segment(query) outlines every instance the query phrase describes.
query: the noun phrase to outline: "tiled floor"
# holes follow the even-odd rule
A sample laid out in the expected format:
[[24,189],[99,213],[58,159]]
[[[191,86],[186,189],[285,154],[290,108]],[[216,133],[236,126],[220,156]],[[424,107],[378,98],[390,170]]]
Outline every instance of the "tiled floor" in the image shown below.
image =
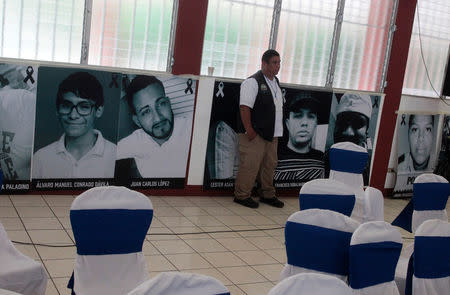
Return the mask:
[[[244,294],[266,294],[276,283],[286,259],[284,247],[284,225],[289,215],[298,210],[298,198],[282,198],[286,205],[282,210],[261,204],[257,210],[243,207],[232,202],[232,197],[150,197],[154,208],[154,217],[143,250],[146,257],[150,278],[164,271],[176,271],[193,272],[213,276],[225,284],[233,295]],[[69,208],[75,196],[30,196],[13,196],[0,196],[0,221],[6,229],[11,240],[56,245],[68,245],[74,242],[69,219]],[[73,270],[75,247],[52,248],[44,246],[22,245],[15,244],[17,248],[25,254],[43,263],[49,275],[47,290],[46,294],[69,294],[66,284]],[[408,201],[385,199],[385,220],[391,222]],[[410,243],[412,235],[402,230],[405,243]],[[253,230],[237,232],[222,232],[232,230]]]

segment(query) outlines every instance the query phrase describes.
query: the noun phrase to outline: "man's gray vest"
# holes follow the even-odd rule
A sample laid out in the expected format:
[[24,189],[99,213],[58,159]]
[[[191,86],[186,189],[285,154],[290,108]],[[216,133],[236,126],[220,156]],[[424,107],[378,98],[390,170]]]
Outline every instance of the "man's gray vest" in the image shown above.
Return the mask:
[[[251,123],[253,128],[259,136],[268,141],[272,141],[274,136],[275,120],[275,116],[276,110],[272,93],[270,88],[266,81],[262,72],[258,70],[258,72],[248,78],[253,78],[257,81],[258,87],[258,91],[253,108],[251,110]],[[238,133],[245,133],[245,129],[241,119],[240,113],[239,111],[238,126]],[[275,78],[278,85],[279,87],[279,82],[276,76]]]

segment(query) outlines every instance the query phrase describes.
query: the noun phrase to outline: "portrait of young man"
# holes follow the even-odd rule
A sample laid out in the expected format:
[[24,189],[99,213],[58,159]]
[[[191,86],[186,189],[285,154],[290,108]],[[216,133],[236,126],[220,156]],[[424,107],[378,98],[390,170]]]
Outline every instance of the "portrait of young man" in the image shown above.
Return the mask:
[[409,151],[399,156],[398,161],[398,172],[424,172],[428,170],[433,169],[430,157],[432,152],[435,135],[434,134],[434,129],[435,119],[433,115],[410,114],[409,116],[407,133],[408,145]]
[[[324,149],[325,145],[328,120],[331,101],[331,93],[324,93],[315,91],[297,90],[286,90],[286,102],[284,108],[284,116],[285,130],[287,134],[285,142],[279,145],[278,154],[278,165],[275,170],[274,182],[290,182],[291,186],[295,181],[299,187],[305,182],[310,180],[324,177]],[[319,124],[326,128],[318,129]]]
[[[36,101],[36,83],[26,80],[26,72],[27,66],[10,64],[0,64],[0,167],[3,173],[3,182],[7,183],[11,181],[30,181],[31,161]],[[29,72],[34,82],[37,80],[37,72],[32,75],[30,67]]]
[[330,117],[330,127],[328,132],[327,149],[325,153],[325,177],[328,177],[330,168],[329,164],[328,149],[332,144],[342,142],[351,142],[365,148],[369,155],[369,159],[363,173],[363,177],[364,185],[368,185],[370,172],[371,159],[378,117],[382,98],[378,95],[370,95],[366,93],[350,92],[346,92],[342,94],[334,93],[335,99],[334,103],[335,105],[332,109],[334,120]]
[[[192,126],[192,116],[193,106],[186,107],[186,113],[175,114],[171,99],[166,92],[166,89],[161,80],[154,76],[136,75],[125,90],[125,97],[130,114],[128,118],[121,117],[121,121],[130,118],[134,126],[129,130],[119,133],[119,137],[117,157],[116,177],[120,183],[135,178],[185,178]],[[194,95],[185,95],[186,79],[174,78],[184,82],[174,83],[171,89],[173,95],[178,93],[184,101]],[[121,114],[126,113],[121,110]]]
[[397,196],[411,196],[413,189],[413,184],[417,176],[424,173],[433,173],[437,162],[438,151],[437,144],[437,129],[439,121],[439,115],[429,114],[399,114],[397,120],[396,132],[397,136],[397,157],[396,178],[394,193]]
[[[116,152],[116,145],[105,137],[102,131],[96,127],[98,121],[104,116],[106,107],[105,102],[114,100],[114,95],[110,96],[105,95],[104,87],[98,78],[102,76],[107,83],[106,77],[109,73],[68,69],[57,69],[43,68],[40,72],[40,83],[38,87],[38,100],[39,106],[37,114],[37,120],[35,152],[33,156],[33,179],[69,179],[92,178],[113,178]],[[56,135],[55,125],[50,125],[52,121],[47,110],[53,110],[62,132],[56,140],[42,147],[43,143]],[[117,107],[112,117],[107,118],[111,127],[108,131],[108,138],[117,139],[112,134],[117,133],[117,125],[111,122],[117,122]],[[48,80],[54,78],[59,73],[63,80],[57,83],[56,93],[52,95],[55,91],[45,87],[52,83]],[[53,96],[53,108],[45,108],[46,99]],[[112,87],[108,90],[108,94],[116,93],[117,100],[119,92]]]

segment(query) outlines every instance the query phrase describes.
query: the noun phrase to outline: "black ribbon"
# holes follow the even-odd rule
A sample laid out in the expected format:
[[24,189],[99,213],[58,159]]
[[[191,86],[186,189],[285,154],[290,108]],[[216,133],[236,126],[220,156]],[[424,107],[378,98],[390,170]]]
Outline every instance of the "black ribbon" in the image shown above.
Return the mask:
[[401,125],[406,125],[406,115],[404,114],[403,113],[401,121]]
[[26,70],[26,73],[27,75],[23,81],[23,82],[27,83],[28,80],[30,80],[33,85],[35,82],[34,77],[33,79],[32,75],[34,72],[34,68],[33,70],[32,66],[28,66]]
[[130,83],[128,79],[128,77],[125,73],[122,77],[122,87],[123,91],[127,91],[126,90],[128,87]]
[[189,91],[191,95],[192,93],[193,95],[193,91],[192,86],[193,82],[192,79],[189,78],[186,83],[187,85],[187,87],[184,92],[185,92],[186,95]]
[[374,104],[373,103],[373,108],[379,108],[379,97],[375,97]]
[[117,81],[118,75],[119,74],[112,73],[111,79],[112,79],[109,85],[110,89],[111,88],[114,86],[115,88],[119,88],[119,85]]

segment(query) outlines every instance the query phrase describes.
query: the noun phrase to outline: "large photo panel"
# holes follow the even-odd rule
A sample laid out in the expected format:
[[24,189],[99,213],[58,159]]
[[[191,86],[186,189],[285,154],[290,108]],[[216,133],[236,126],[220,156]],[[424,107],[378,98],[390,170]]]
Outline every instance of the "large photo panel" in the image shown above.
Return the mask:
[[128,75],[122,76],[122,90],[120,104],[120,113],[115,178],[117,183],[135,189],[169,189],[184,188],[186,173],[192,130],[193,114],[197,84],[196,80],[172,76]]
[[275,187],[280,188],[299,187],[311,180],[325,177],[325,168],[324,155],[326,143],[332,98],[333,92],[306,90],[291,88],[284,88],[285,99],[283,110],[283,137],[279,139],[278,146],[278,165],[275,170],[274,181]]
[[378,122],[380,116],[382,103],[384,96],[380,94],[372,94],[352,91],[340,92],[334,91],[333,96],[330,114],[325,156],[326,164],[326,172],[325,176],[328,177],[329,169],[329,164],[328,153],[329,149],[333,144],[341,142],[352,142],[365,148],[369,155],[368,162],[363,172],[364,185],[368,185],[369,183],[372,160],[373,153],[375,146],[376,135]]
[[30,189],[31,173],[31,163],[35,118],[36,95],[37,81],[37,66],[9,64],[2,63],[0,66],[0,160],[0,167],[3,174],[2,193],[8,194],[15,193],[24,192]]
[[398,159],[397,166],[397,177],[394,189],[394,195],[397,197],[408,196],[412,195],[414,181],[417,176],[424,173],[433,173],[435,167],[437,155],[436,145],[437,143],[437,131],[439,120],[439,115],[429,114],[399,114],[397,121],[397,141],[398,139],[397,150]]
[[442,135],[440,153],[439,151],[438,161],[435,169],[435,173],[444,177],[450,182],[450,115],[445,115],[443,121]]
[[227,188],[232,190],[239,166],[239,148],[237,131],[237,127],[239,112],[239,103],[240,83],[234,82],[215,81],[214,90],[212,100],[211,117],[209,127],[203,187],[206,189],[222,189]]
[[32,161],[32,177],[33,187],[38,190],[67,189],[85,189],[114,183],[114,176],[116,153],[121,74],[115,73],[73,68],[39,67],[39,83],[37,91],[36,120],[34,147],[34,153]]

